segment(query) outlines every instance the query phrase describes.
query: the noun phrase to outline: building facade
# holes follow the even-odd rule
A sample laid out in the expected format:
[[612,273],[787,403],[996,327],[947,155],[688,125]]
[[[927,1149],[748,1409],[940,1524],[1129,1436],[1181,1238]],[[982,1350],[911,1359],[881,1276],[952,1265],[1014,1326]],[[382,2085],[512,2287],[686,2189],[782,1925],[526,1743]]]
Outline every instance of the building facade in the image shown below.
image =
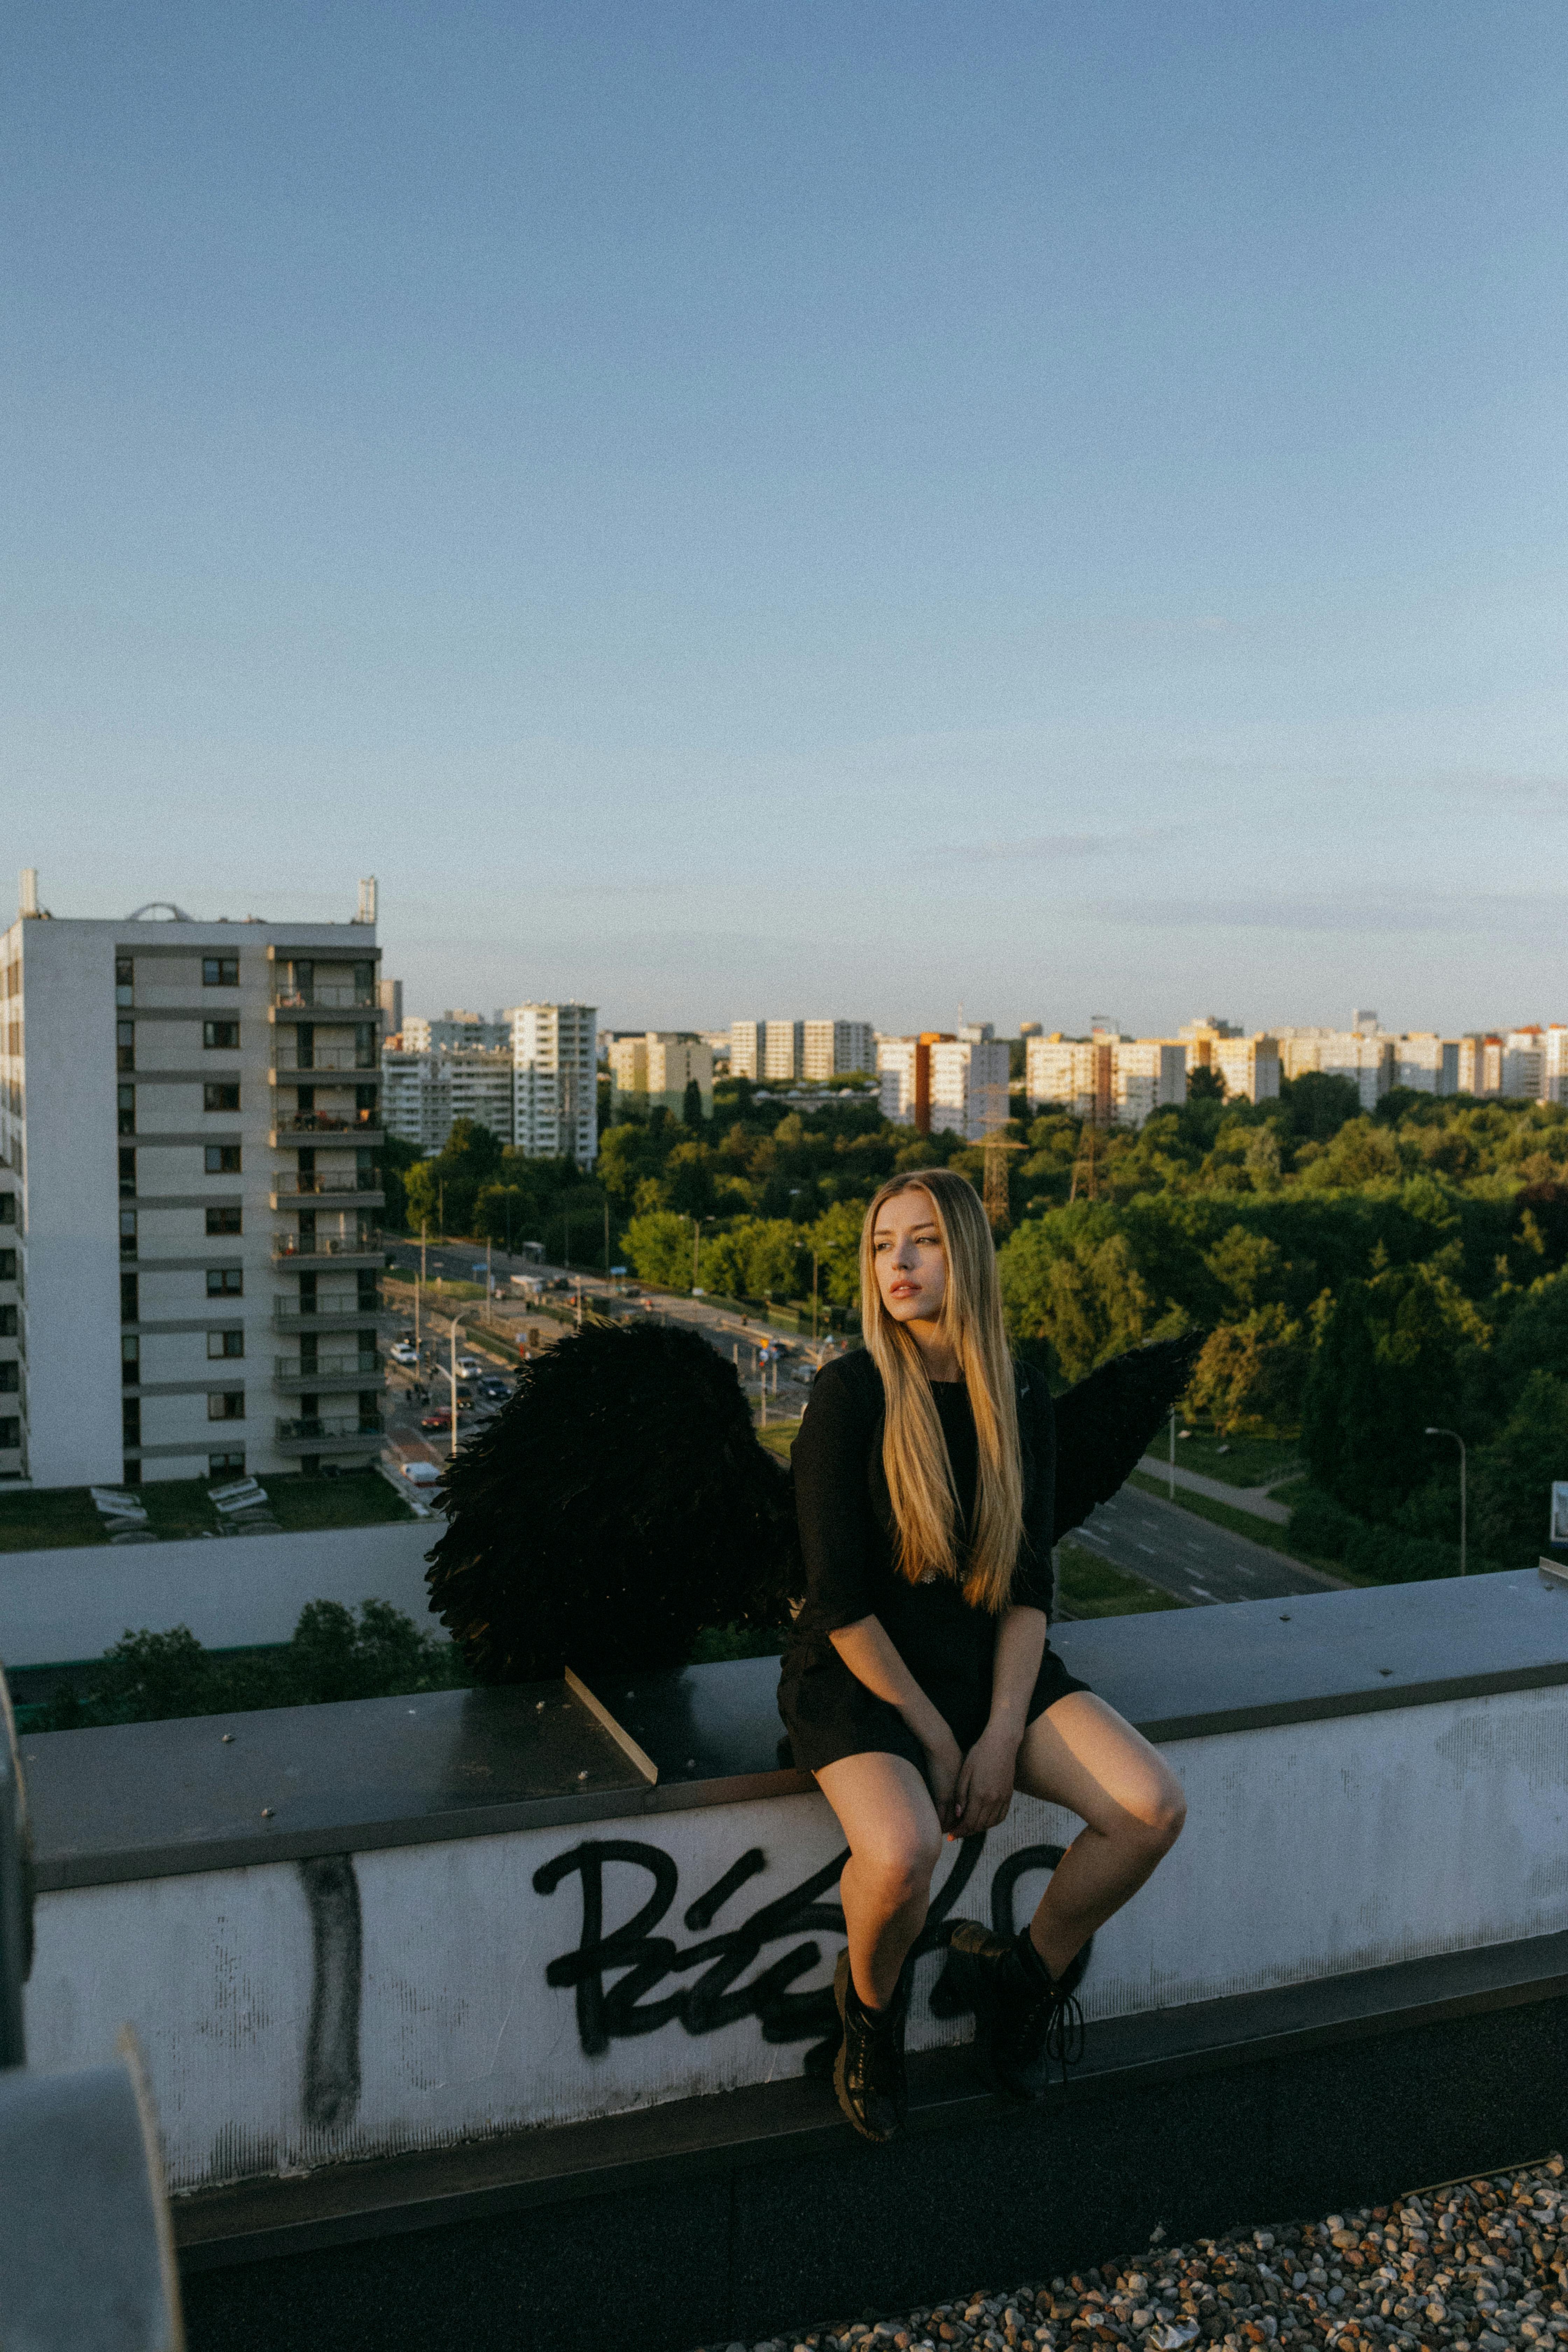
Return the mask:
[[1451,1096],[1458,1091],[1459,1045],[1457,1039],[1446,1039],[1436,1033],[1409,1033],[1397,1036],[1394,1042],[1394,1086],[1436,1096]]
[[922,1033],[909,1037],[880,1037],[876,1047],[879,1105],[883,1117],[927,1134],[936,1131],[955,1132],[974,1142],[1006,1121],[1008,1115],[1008,1051],[1005,1042],[992,1038],[987,1025],[984,1034],[959,1037],[952,1033]]
[[1363,1109],[1370,1112],[1394,1084],[1396,1040],[1390,1034],[1375,1030],[1334,1031],[1327,1028],[1283,1028],[1277,1033],[1281,1075],[1293,1079],[1312,1071],[1347,1078],[1357,1087]]
[[1100,1030],[1087,1039],[1034,1035],[1026,1039],[1026,1097],[1032,1113],[1050,1106],[1062,1108],[1077,1118],[1102,1124],[1139,1128],[1154,1110],[1181,1105],[1185,1102],[1188,1047],[1180,1040],[1132,1039]]
[[430,1156],[442,1150],[458,1118],[468,1118],[483,1126],[505,1144],[511,1140],[514,1129],[514,1077],[511,1053],[479,1048],[419,1052],[398,1046],[384,1047],[382,1076],[385,1131]]
[[646,1033],[616,1036],[607,1049],[612,1086],[612,1115],[642,1114],[661,1108],[678,1119],[684,1116],[687,1086],[695,1081],[700,1090],[702,1118],[711,1118],[713,1097],[713,1054],[704,1038],[689,1033]]
[[380,1013],[374,919],[340,924],[198,923],[171,908],[171,919],[80,920],[26,913],[0,940],[0,1474],[45,1486],[280,1471],[365,1461],[382,1444]]
[[509,1013],[513,1076],[513,1142],[529,1157],[570,1157],[584,1168],[593,1165],[597,1150],[596,1007],[579,1003],[533,1004],[513,1007]]
[[871,1023],[822,1018],[803,1023],[802,1075],[805,1080],[821,1082],[837,1076],[858,1073],[872,1073],[877,1069],[875,1034]]

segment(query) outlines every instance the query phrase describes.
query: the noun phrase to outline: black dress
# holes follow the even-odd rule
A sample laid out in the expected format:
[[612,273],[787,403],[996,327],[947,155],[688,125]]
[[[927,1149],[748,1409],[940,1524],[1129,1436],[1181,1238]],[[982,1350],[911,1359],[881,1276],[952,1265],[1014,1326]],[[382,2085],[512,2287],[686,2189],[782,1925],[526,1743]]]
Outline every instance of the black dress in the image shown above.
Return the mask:
[[[973,1747],[989,1718],[997,1619],[966,1601],[958,1580],[936,1574],[914,1585],[895,1569],[895,1524],[882,1461],[883,1390],[873,1359],[863,1349],[828,1364],[816,1380],[792,1458],[807,1592],[783,1662],[778,1703],[797,1766],[812,1772],[850,1755],[877,1750],[904,1757],[924,1774],[926,1752],[898,1710],[862,1684],[834,1649],[828,1634],[875,1614],[916,1680],[951,1727],[962,1752]],[[1016,1370],[1024,1482],[1024,1538],[1012,1589],[1012,1602],[1049,1613],[1054,1587],[1051,1556],[1055,1488],[1055,1431],[1050,1395],[1040,1373]],[[978,1470],[977,1439],[966,1385],[960,1381],[932,1384],[961,1514],[960,1539],[973,1517]],[[1058,1699],[1088,1686],[1071,1675],[1047,1643],[1026,1712],[1030,1723]]]

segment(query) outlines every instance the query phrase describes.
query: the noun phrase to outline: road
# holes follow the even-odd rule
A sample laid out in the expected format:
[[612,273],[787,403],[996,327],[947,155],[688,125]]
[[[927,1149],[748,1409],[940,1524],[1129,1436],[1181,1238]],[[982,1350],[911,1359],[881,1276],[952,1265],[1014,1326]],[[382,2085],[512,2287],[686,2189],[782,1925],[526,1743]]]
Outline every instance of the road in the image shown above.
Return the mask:
[[1188,1602],[1199,1605],[1291,1596],[1337,1589],[1336,1581],[1173,1505],[1128,1486],[1091,1514],[1089,1520],[1068,1538],[1117,1567]]

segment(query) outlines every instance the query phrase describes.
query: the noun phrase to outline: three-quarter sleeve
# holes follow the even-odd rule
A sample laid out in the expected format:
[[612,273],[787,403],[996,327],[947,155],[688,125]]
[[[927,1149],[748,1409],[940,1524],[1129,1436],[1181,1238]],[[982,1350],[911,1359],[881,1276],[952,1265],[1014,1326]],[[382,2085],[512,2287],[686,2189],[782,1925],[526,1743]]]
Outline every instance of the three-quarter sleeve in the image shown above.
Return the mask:
[[825,1367],[813,1384],[803,1423],[791,1454],[800,1541],[806,1577],[806,1597],[800,1622],[820,1635],[856,1622],[875,1612],[868,1570],[874,1537],[868,1483],[868,1449],[876,1428],[878,1402],[841,1359]]
[[1011,1596],[1013,1604],[1038,1609],[1049,1616],[1054,1600],[1055,1577],[1052,1555],[1055,1518],[1056,1432],[1053,1402],[1044,1375],[1036,1370],[1029,1374],[1028,1392],[1019,1398],[1020,1416],[1031,1415],[1033,1473],[1026,1500],[1025,1534]]

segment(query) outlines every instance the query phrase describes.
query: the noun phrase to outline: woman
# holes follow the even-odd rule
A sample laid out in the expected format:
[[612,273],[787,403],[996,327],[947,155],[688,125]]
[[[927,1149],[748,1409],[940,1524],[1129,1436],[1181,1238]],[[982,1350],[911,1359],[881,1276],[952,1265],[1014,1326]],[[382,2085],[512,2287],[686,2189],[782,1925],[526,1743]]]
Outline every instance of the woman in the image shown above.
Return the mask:
[[1052,1403],[1044,1379],[1010,1362],[991,1233],[973,1186],[952,1171],[932,1170],[892,1180],[871,1202],[861,1236],[862,1350],[829,1364],[816,1379],[792,1459],[808,1591],[783,1667],[779,1703],[799,1765],[814,1773],[851,1850],[840,1883],[848,1940],[834,1978],[844,2037],[834,2074],[840,2104],[854,2128],[875,2142],[893,2138],[905,2123],[906,1962],[923,1927],[942,1840],[983,1833],[1005,1821],[1015,1789],[1068,1808],[1084,1821],[1027,1926],[1009,1943],[968,1922],[954,1930],[951,1964],[976,2009],[975,2058],[987,2083],[1022,2099],[1043,2095],[1047,2044],[1082,1975],[1091,1933],[1137,1890],[1177,1838],[1185,1815],[1181,1786],[1156,1750],[1066,1669],[1048,1645],[1055,1458]]

